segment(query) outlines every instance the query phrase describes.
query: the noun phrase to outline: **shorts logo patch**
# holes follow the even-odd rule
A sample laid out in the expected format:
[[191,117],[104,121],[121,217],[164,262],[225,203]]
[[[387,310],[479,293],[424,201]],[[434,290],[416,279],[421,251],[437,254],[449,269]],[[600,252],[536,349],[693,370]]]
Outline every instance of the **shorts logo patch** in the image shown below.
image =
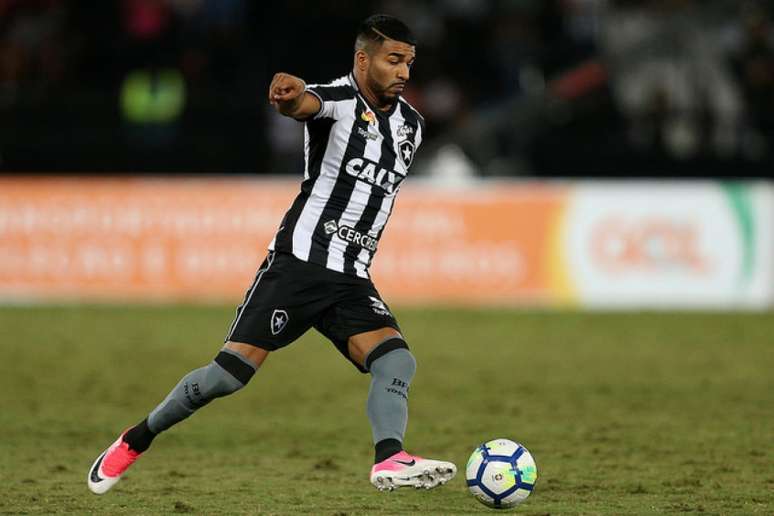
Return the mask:
[[373,311],[379,315],[387,316],[391,316],[391,315],[386,306],[381,300],[372,296],[368,296],[371,301],[371,307]]
[[272,335],[277,335],[282,332],[288,323],[289,317],[285,310],[275,309],[272,315],[270,324],[271,328]]

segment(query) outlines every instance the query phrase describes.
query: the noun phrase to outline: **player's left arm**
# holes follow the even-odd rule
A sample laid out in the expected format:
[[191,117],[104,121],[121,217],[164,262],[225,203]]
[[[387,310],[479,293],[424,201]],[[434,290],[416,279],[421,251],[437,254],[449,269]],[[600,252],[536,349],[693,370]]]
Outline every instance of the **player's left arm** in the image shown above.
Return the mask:
[[306,92],[306,84],[301,78],[285,73],[276,73],[269,88],[269,101],[280,114],[301,120],[311,118],[320,112],[322,105],[319,98],[315,95]]

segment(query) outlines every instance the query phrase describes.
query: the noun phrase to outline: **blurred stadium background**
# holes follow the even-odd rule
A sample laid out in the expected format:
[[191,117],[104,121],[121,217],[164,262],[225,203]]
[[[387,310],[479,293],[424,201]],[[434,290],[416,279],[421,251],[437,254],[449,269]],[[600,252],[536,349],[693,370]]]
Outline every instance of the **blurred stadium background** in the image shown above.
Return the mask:
[[[406,97],[426,115],[429,135],[423,161],[431,161],[444,146],[458,146],[477,176],[711,176],[715,177],[766,176],[774,166],[774,51],[771,1],[691,0],[479,0],[279,2],[272,5],[244,0],[120,0],[92,3],[62,0],[2,0],[0,8],[0,168],[10,172],[86,172],[246,174],[296,174],[301,128],[274,115],[263,97],[272,73],[283,69],[314,82],[326,82],[350,69],[354,27],[369,13],[384,11],[401,15],[419,34],[418,59]],[[434,169],[424,165],[416,173],[428,173]]]
[[0,0],[0,393],[0,457],[0,513],[43,514],[464,514],[487,511],[468,496],[462,479],[437,491],[381,497],[364,482],[372,450],[363,409],[368,377],[357,376],[314,331],[277,355],[245,391],[168,433],[108,497],[89,496],[83,478],[96,453],[154,405],[180,375],[210,360],[299,184],[303,166],[301,125],[276,115],[265,100],[269,80],[279,70],[323,83],[350,70],[355,26],[374,11],[401,16],[419,34],[418,58],[406,96],[427,117],[427,134],[374,261],[373,279],[399,319],[421,366],[413,386],[409,449],[464,463],[475,444],[501,435],[524,442],[536,457],[541,479],[524,509],[527,514],[770,514],[774,503],[772,458],[774,242],[774,1],[700,0],[435,0],[431,1],[65,0]]

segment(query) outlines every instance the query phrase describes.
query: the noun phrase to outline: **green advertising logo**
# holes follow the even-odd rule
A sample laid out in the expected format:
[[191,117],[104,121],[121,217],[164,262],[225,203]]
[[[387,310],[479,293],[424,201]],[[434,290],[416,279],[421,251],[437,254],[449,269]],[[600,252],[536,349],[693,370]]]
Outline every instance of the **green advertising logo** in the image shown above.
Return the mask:
[[739,228],[742,241],[742,266],[739,279],[740,286],[744,287],[749,283],[752,277],[755,266],[755,221],[752,207],[751,192],[750,186],[739,182],[726,182],[721,185],[733,212]]

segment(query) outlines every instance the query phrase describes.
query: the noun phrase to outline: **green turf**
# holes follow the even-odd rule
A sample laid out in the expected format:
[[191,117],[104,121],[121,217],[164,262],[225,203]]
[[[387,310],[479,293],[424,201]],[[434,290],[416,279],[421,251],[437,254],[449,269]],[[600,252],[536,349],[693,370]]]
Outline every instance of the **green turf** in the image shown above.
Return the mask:
[[[420,365],[412,388],[407,448],[419,454],[452,460],[462,467],[478,442],[504,436],[523,442],[537,459],[539,477],[534,493],[516,512],[523,514],[655,514],[693,512],[709,514],[773,514],[774,499],[774,314],[599,314],[502,311],[404,310],[397,313]],[[450,484],[428,492],[408,490],[379,494],[367,481],[371,457],[370,433],[364,409],[368,382],[314,332],[269,359],[248,388],[228,399],[217,401],[161,437],[113,491],[99,498],[86,490],[85,477],[92,460],[125,427],[142,418],[185,372],[212,359],[233,313],[231,308],[185,307],[0,308],[0,514],[46,513],[95,514],[457,514],[491,512],[469,496],[461,474]]]

